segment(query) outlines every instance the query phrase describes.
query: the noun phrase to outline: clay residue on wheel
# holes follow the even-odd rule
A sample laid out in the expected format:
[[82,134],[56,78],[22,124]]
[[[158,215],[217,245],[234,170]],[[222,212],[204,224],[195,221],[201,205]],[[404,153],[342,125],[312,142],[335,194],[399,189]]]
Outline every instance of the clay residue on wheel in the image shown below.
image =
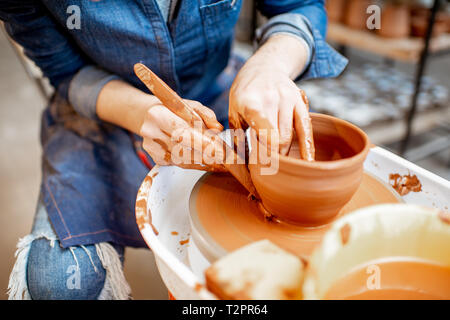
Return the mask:
[[136,222],[140,230],[144,229],[146,224],[150,225],[155,235],[158,235],[159,233],[155,226],[152,223],[152,217],[150,209],[148,208],[147,197],[150,191],[153,181],[152,176],[155,177],[158,173],[158,168],[156,165],[145,178],[138,192],[135,208],[136,212]]
[[142,230],[145,226],[145,224],[151,223],[151,217],[149,213],[148,215],[147,208],[147,195],[150,190],[153,180],[149,173],[145,178],[138,192],[135,206],[136,214],[136,220],[138,227]]
[[[149,223],[149,220],[147,214],[137,215],[137,223],[140,229],[142,229],[146,223]],[[147,203],[146,199],[141,199],[136,202],[136,207],[146,207],[147,205]]]
[[262,214],[257,202],[247,200],[247,191],[230,175],[210,174],[200,181],[196,187],[198,191],[191,199],[191,216],[199,219],[202,227],[199,231],[202,238],[206,239],[210,242],[214,242],[228,252],[235,250],[258,239],[268,239],[287,251],[297,256],[309,257],[325,233],[330,228],[337,217],[342,217],[351,212],[364,207],[384,203],[400,203],[400,198],[392,188],[369,174],[364,173],[361,185],[352,198],[340,211],[338,215],[326,224],[320,227],[310,227],[291,224],[278,220],[267,221],[266,217]]
[[349,224],[348,223],[341,227],[340,232],[341,237],[341,241],[343,245],[346,245],[348,241],[350,236],[351,228]]
[[389,176],[389,182],[394,189],[402,196],[404,196],[411,192],[418,192],[422,191],[422,185],[420,181],[416,175],[406,174],[408,175],[403,175],[403,176],[397,173],[391,173]]
[[196,283],[194,287],[194,289],[197,293],[201,291],[204,287],[202,284],[198,283]]
[[450,212],[440,211],[439,214],[439,218],[445,223],[450,225]]

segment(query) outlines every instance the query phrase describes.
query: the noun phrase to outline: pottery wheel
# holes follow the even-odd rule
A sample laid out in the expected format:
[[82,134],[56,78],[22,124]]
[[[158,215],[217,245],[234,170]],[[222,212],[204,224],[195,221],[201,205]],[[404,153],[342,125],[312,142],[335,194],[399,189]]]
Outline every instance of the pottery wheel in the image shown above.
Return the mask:
[[[196,244],[208,260],[212,261],[240,247],[257,240],[268,239],[286,250],[303,257],[308,257],[319,243],[333,221],[326,225],[315,227],[303,227],[268,221],[264,219],[258,208],[257,202],[247,198],[248,193],[230,174],[207,173],[199,179],[193,189],[190,198],[190,215],[192,231],[192,235]],[[367,206],[384,203],[397,203],[402,201],[393,188],[365,171],[360,188],[335,218],[336,219],[352,211]]]

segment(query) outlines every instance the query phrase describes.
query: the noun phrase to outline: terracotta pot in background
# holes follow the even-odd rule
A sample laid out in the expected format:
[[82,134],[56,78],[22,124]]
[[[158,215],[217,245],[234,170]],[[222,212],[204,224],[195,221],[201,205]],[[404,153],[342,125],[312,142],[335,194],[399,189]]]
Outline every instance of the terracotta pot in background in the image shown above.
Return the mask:
[[346,0],[330,0],[326,1],[326,8],[329,19],[332,22],[341,22],[343,19],[345,11],[346,5]]
[[393,5],[387,4],[382,8],[381,15],[381,28],[377,32],[380,36],[392,38],[404,38],[409,36],[410,32],[410,23],[411,17],[410,8],[405,5]]
[[372,5],[372,1],[368,0],[348,0],[347,3],[345,16],[344,21],[346,25],[350,27],[355,29],[366,30],[367,26],[366,24],[368,16],[366,12],[368,6]]
[[[363,163],[368,153],[370,145],[368,136],[360,129],[351,123],[334,117],[322,114],[311,113],[316,153],[315,162],[309,162],[299,158],[299,154],[294,156],[295,151],[291,150],[290,157],[279,155],[279,167],[275,174],[271,175],[261,174],[263,168],[268,168],[261,164],[249,164],[252,180],[262,200],[264,208],[281,220],[293,224],[313,226],[320,225],[328,222],[338,214],[341,209],[352,197],[361,183],[363,172]],[[251,157],[255,157],[257,143],[255,136],[251,140]],[[260,144],[257,148],[264,148]],[[292,149],[296,147],[293,143]]]
[[[416,37],[425,37],[427,31],[430,15],[431,13],[429,9],[425,8],[412,8],[411,29],[411,34]],[[448,14],[443,12],[438,12],[436,18],[435,24],[433,28],[433,37],[438,36],[444,33],[448,32],[450,22]]]
[[450,33],[450,12],[446,12],[445,15],[446,22],[447,28],[446,32],[449,33]]

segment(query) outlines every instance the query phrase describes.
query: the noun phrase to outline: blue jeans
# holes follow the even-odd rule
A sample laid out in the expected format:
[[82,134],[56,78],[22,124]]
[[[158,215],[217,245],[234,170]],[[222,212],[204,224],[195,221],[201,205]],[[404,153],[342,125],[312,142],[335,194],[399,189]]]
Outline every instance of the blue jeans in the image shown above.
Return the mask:
[[124,252],[124,247],[107,243],[91,245],[62,248],[51,224],[44,206],[42,200],[39,200],[31,234],[22,239],[18,244],[17,260],[10,278],[9,291],[10,299],[28,299],[39,300],[68,299],[81,299],[85,300],[98,299],[125,299],[129,297],[130,289],[123,276],[122,268]]

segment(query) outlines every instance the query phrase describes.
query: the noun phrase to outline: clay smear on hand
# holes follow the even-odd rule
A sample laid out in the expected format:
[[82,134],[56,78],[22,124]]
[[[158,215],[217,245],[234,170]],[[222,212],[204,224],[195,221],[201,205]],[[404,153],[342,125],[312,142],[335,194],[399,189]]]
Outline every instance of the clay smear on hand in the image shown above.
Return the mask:
[[311,119],[309,115],[309,102],[304,91],[300,89],[303,101],[306,106],[306,110],[301,108],[296,108],[294,112],[294,126],[298,139],[300,150],[301,158],[308,161],[315,161],[315,150],[313,134]]
[[392,186],[401,196],[405,196],[406,195],[410,192],[418,192],[422,191],[422,187],[421,183],[417,177],[416,175],[403,175],[403,176],[397,173],[394,173],[389,175],[389,182]]
[[[294,108],[294,127],[297,138],[300,154],[300,158],[309,161],[315,161],[315,148],[311,118],[309,114],[309,102],[304,91],[299,89],[306,108]],[[253,120],[249,125],[255,128],[257,123],[259,128],[273,129],[273,126],[268,119],[262,116],[257,112],[249,108],[246,112],[246,117]],[[270,145],[272,145],[271,136],[270,134],[266,134],[267,136],[262,140],[267,142],[268,146],[268,152],[270,152]],[[259,140],[264,133],[262,132],[258,132],[258,138]]]

